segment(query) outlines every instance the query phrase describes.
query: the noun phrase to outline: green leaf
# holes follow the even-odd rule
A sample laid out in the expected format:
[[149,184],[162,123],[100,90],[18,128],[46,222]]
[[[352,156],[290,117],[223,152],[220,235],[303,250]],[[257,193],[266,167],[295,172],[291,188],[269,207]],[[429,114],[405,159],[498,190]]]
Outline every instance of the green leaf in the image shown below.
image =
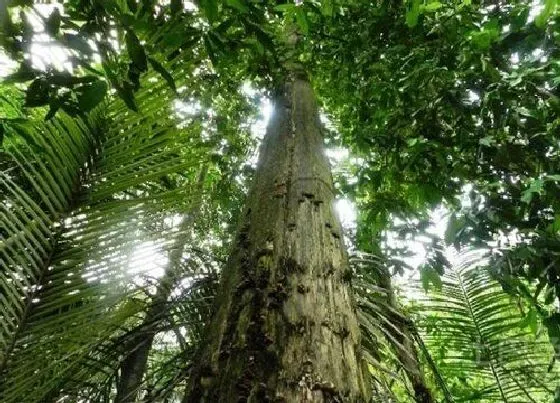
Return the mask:
[[538,332],[538,314],[536,310],[534,309],[529,309],[529,310],[525,316],[520,323],[520,324],[522,328],[529,327],[532,333],[536,335]]
[[411,28],[416,26],[418,22],[419,14],[420,12],[421,0],[409,0],[408,2],[406,16],[406,24]]
[[441,289],[443,283],[439,274],[434,268],[429,265],[424,265],[420,267],[420,277],[424,291],[428,291],[430,287],[430,284],[433,284],[436,289]]
[[547,230],[552,233],[554,234],[560,232],[560,213],[558,213],[554,215],[554,219],[552,223],[548,225]]
[[53,36],[57,36],[60,28],[61,20],[61,16],[59,11],[58,8],[55,8],[47,20],[46,25],[46,30],[49,34]]
[[241,13],[245,13],[249,12],[249,7],[245,4],[244,0],[226,0],[226,4],[230,7],[234,8],[241,12]]
[[213,65],[217,65],[218,61],[217,54],[215,48],[215,46],[208,35],[205,35],[203,39],[206,51]]
[[443,5],[441,2],[437,1],[433,1],[423,6],[423,10],[429,12],[434,12],[443,7]]
[[535,19],[535,25],[540,28],[543,28],[546,24],[549,18],[552,14],[556,8],[558,4],[558,0],[545,0],[545,5],[542,11]]
[[25,104],[26,107],[33,107],[42,106],[48,104],[49,100],[49,96],[50,88],[48,81],[44,78],[41,77],[34,80],[29,86],[26,91]]
[[334,9],[333,0],[323,0],[321,3],[321,10],[323,15],[329,17],[333,15],[334,13]]
[[201,0],[200,5],[206,17],[211,24],[217,20],[218,18],[218,4],[217,0]]
[[156,60],[152,58],[148,58],[148,60],[153,69],[161,75],[165,80],[171,89],[176,93],[176,87],[174,79],[172,75]]
[[170,10],[172,14],[177,14],[182,12],[184,8],[183,1],[181,0],[171,0],[170,6]]
[[267,49],[271,52],[274,52],[275,46],[273,41],[269,34],[263,31],[256,31],[255,34],[258,41],[261,44]]
[[525,107],[518,107],[517,109],[518,113],[522,116],[535,118],[535,119],[537,118],[537,114],[536,111],[532,111]]
[[494,137],[492,136],[486,136],[480,139],[479,140],[479,144],[489,147],[496,145],[496,141]]
[[107,93],[108,89],[108,85],[106,81],[102,80],[98,80],[90,85],[84,86],[77,89],[78,97],[78,104],[80,109],[85,112],[89,111],[101,102],[105,97]]
[[445,232],[444,237],[446,244],[450,245],[456,243],[457,236],[462,232],[465,224],[465,219],[462,215],[459,219],[456,214],[452,213],[449,218],[448,225]]
[[494,40],[499,36],[498,31],[488,30],[482,30],[484,31],[479,31],[471,33],[471,40],[475,46],[481,50],[485,50],[489,49]]
[[308,34],[309,32],[309,27],[306,14],[302,7],[298,7],[296,10],[296,19],[297,23],[303,34]]
[[281,4],[274,7],[274,10],[277,11],[284,13],[288,13],[293,11],[296,7],[294,3],[291,2],[287,4]]
[[125,81],[122,86],[115,87],[119,96],[132,111],[138,111],[138,109],[134,98],[134,94],[133,87],[131,83]]
[[522,195],[521,200],[525,203],[530,204],[531,201],[534,193],[541,194],[543,193],[544,189],[544,181],[540,179],[535,179],[531,181],[529,188],[522,193]]
[[134,64],[138,71],[143,72],[147,71],[147,57],[144,48],[140,43],[139,39],[133,31],[128,30],[125,35],[125,40],[127,48],[128,53],[130,58]]

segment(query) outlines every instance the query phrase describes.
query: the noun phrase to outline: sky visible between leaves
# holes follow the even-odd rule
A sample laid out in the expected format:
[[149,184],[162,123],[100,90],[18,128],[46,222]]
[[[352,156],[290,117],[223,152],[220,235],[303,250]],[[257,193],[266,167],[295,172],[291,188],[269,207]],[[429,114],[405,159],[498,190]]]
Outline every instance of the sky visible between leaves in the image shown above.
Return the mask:
[[[30,57],[34,66],[39,69],[43,69],[47,66],[52,66],[58,70],[71,70],[72,66],[67,60],[67,55],[65,50],[54,42],[43,30],[40,18],[36,15],[30,14],[30,20],[36,31]],[[162,254],[155,245],[146,242],[136,247],[126,273],[134,278],[157,278],[161,276],[167,263],[167,257]],[[423,242],[431,242],[426,238],[418,237],[414,239],[400,239],[396,233],[387,233],[387,247],[407,247],[412,255],[404,259],[407,264],[416,269],[426,261],[426,250]],[[264,96],[248,82],[243,85],[242,90],[245,95],[259,98],[259,118],[251,127],[251,132],[255,139],[260,142],[264,136],[268,122],[273,110],[271,101]],[[347,198],[339,196],[335,203],[335,207],[344,228],[349,234],[356,230],[357,211],[354,203]],[[343,166],[355,165],[361,162],[353,158],[345,147],[326,147],[326,154],[335,172],[341,172]],[[441,205],[430,213],[432,223],[427,231],[443,240],[448,221],[448,211]],[[183,119],[198,112],[200,107],[194,99],[190,102],[182,100],[177,100],[174,106],[178,116]],[[0,78],[5,77],[16,68],[16,64],[4,54],[0,53]],[[48,17],[54,8],[62,6],[51,4],[38,4],[33,8],[44,17]],[[538,0],[532,0],[532,9],[527,22],[531,22],[541,11],[544,5]],[[415,270],[405,274],[405,278],[397,279],[397,283],[406,283],[410,277],[417,278],[419,272]],[[258,159],[258,148],[246,161],[255,167]],[[455,251],[451,246],[444,252],[451,264],[454,259]],[[475,102],[479,101],[479,95],[473,92],[468,94],[469,100]],[[513,66],[519,62],[519,56],[512,53],[511,60]],[[321,118],[322,122],[332,128],[331,124],[326,116],[322,114]],[[186,8],[192,9],[197,7],[192,3],[186,2]],[[179,220],[170,218],[174,225],[179,225]],[[213,113],[210,109],[207,113]]]
[[[67,70],[71,71],[72,67],[67,58],[67,54],[64,48],[58,45],[44,32],[41,20],[36,14],[30,13],[29,18],[35,30],[34,43],[31,47],[30,56],[33,66],[39,70],[51,66],[58,70]],[[126,273],[136,283],[143,284],[152,283],[154,279],[161,277],[168,262],[167,258],[153,242],[144,242],[137,246],[132,253]],[[264,137],[269,119],[273,111],[272,103],[247,81],[242,88],[243,93],[249,97],[259,97],[259,118],[251,127],[251,133],[259,143]],[[426,252],[420,239],[416,240],[400,240],[396,234],[388,234],[388,245],[394,247],[408,247],[414,255],[406,258],[406,263],[415,268],[425,262]],[[339,196],[334,204],[345,231],[351,233],[356,230],[357,211],[354,203],[347,198]],[[326,147],[326,154],[330,161],[334,171],[340,170],[343,165],[360,163],[351,157],[349,151],[343,147]],[[177,100],[174,106],[178,116],[184,119],[194,115],[201,110],[195,99],[190,101]],[[441,209],[434,212],[434,225],[428,230],[442,237],[447,225],[446,212]],[[18,65],[11,60],[5,54],[0,53],[0,78],[8,76]],[[48,17],[54,8],[62,6],[51,4],[36,4],[34,10],[44,17]],[[258,157],[258,147],[247,162],[256,167]],[[332,124],[325,115],[321,115],[322,122],[332,128]],[[174,225],[178,226],[181,221],[170,217]],[[190,7],[188,1],[186,7]],[[207,113],[213,113],[210,109]]]

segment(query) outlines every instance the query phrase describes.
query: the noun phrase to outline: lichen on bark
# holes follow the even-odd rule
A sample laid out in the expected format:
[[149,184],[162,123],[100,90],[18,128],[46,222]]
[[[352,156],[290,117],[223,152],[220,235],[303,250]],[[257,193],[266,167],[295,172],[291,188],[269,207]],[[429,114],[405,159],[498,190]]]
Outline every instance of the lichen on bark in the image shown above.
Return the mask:
[[347,257],[341,234],[341,226],[334,210],[334,190],[329,164],[324,152],[320,121],[312,89],[307,79],[295,78],[287,82],[274,101],[274,111],[261,147],[257,171],[234,247],[223,274],[213,320],[208,329],[206,342],[191,373],[191,388],[184,401],[196,402],[367,402],[369,394],[365,373],[366,369],[360,355],[360,334],[349,282]]

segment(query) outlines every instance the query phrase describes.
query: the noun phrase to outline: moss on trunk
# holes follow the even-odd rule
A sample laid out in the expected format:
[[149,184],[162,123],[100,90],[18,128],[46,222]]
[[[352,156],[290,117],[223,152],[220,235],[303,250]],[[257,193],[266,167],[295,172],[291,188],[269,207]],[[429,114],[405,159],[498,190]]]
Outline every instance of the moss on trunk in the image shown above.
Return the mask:
[[329,165],[324,154],[320,123],[312,89],[306,80],[296,79],[286,84],[283,93],[277,97],[273,114],[262,146],[256,175],[233,250],[223,275],[214,318],[208,330],[207,341],[191,374],[192,384],[186,402],[366,402],[369,394],[360,353],[360,334],[349,282],[347,257],[341,234],[340,223],[334,211],[334,191]]

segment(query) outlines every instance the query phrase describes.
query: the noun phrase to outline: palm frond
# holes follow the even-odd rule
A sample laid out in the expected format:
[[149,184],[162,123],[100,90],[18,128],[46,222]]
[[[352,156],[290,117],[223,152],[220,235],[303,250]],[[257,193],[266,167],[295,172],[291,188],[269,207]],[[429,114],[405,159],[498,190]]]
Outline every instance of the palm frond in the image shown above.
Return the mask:
[[[441,289],[425,294],[418,289],[421,315],[418,323],[424,341],[441,371],[453,385],[452,389],[458,402],[478,400],[502,402],[545,402],[552,396],[555,386],[556,371],[547,371],[552,353],[550,345],[545,338],[537,336],[521,325],[523,318],[515,303],[490,276],[486,266],[487,260],[482,251],[472,251],[461,254],[456,265],[445,272]],[[462,380],[460,385],[455,381]]]
[[[0,394],[5,402],[19,402],[24,395],[31,402],[79,389],[89,383],[107,383],[110,391],[119,358],[107,351],[103,354],[101,341],[112,340],[138,325],[144,315],[152,284],[148,270],[163,269],[174,247],[178,232],[174,223],[197,196],[195,188],[196,176],[203,162],[212,162],[212,182],[222,178],[215,157],[223,145],[213,122],[202,122],[200,117],[180,123],[174,114],[173,95],[162,81],[148,75],[146,86],[136,95],[141,114],[133,113],[119,100],[99,108],[82,120],[62,115],[49,123],[32,119],[9,122],[4,140],[5,169],[0,175],[1,197],[0,286],[0,370]],[[212,104],[216,114],[223,108],[231,109],[244,102],[242,97]],[[176,73],[181,86],[188,78],[183,68]],[[209,87],[204,93],[211,99],[220,88]],[[241,107],[241,119],[249,109]],[[233,117],[231,127],[240,123]],[[247,128],[240,124],[236,133]]]
[[[387,397],[387,393],[394,394],[391,389],[400,392],[399,400],[394,396],[395,401],[403,401],[405,392],[407,401],[414,401],[424,403],[433,401],[433,397],[424,379],[414,344],[415,340],[412,331],[412,322],[403,313],[397,302],[391,284],[391,278],[386,266],[384,259],[370,254],[359,253],[352,256],[350,261],[357,278],[353,282],[358,304],[358,316],[360,320],[362,331],[362,343],[366,359],[373,368],[373,387],[385,401],[392,401]],[[403,375],[398,374],[402,368]]]
[[[89,351],[90,344],[103,335],[96,332],[113,332],[123,321],[119,311],[129,317],[135,310],[134,305],[123,301],[130,278],[126,271],[137,263],[134,251],[150,238],[148,223],[153,220],[163,220],[163,215],[172,211],[177,199],[164,192],[151,191],[147,197],[134,197],[124,193],[140,186],[155,186],[150,181],[170,173],[169,169],[157,162],[172,159],[183,169],[187,165],[164,148],[150,150],[150,159],[134,158],[129,151],[113,158],[98,158],[100,149],[115,136],[123,137],[119,131],[108,132],[105,138],[93,136],[94,132],[77,120],[63,117],[53,123],[37,125],[26,133],[42,151],[34,150],[29,142],[10,143],[5,149],[24,174],[24,182],[19,186],[14,179],[4,175],[1,182],[12,196],[3,204],[5,224],[10,230],[3,245],[3,251],[8,263],[3,269],[5,295],[13,296],[4,306],[18,309],[10,316],[5,316],[3,340],[3,366],[18,377],[4,376],[3,401],[17,401],[40,380],[36,374],[27,372],[30,362],[37,362],[38,351],[49,347],[61,352],[57,360],[52,354],[41,373],[55,381],[62,368],[69,369],[68,361],[74,359],[62,351],[78,356]],[[153,245],[154,252],[166,246],[166,237],[159,234]],[[82,334],[85,327],[90,328],[89,339]],[[134,135],[120,141],[136,142]],[[150,141],[154,134],[150,133],[145,138]],[[98,321],[104,325],[97,329]],[[169,138],[177,133],[170,131]]]

